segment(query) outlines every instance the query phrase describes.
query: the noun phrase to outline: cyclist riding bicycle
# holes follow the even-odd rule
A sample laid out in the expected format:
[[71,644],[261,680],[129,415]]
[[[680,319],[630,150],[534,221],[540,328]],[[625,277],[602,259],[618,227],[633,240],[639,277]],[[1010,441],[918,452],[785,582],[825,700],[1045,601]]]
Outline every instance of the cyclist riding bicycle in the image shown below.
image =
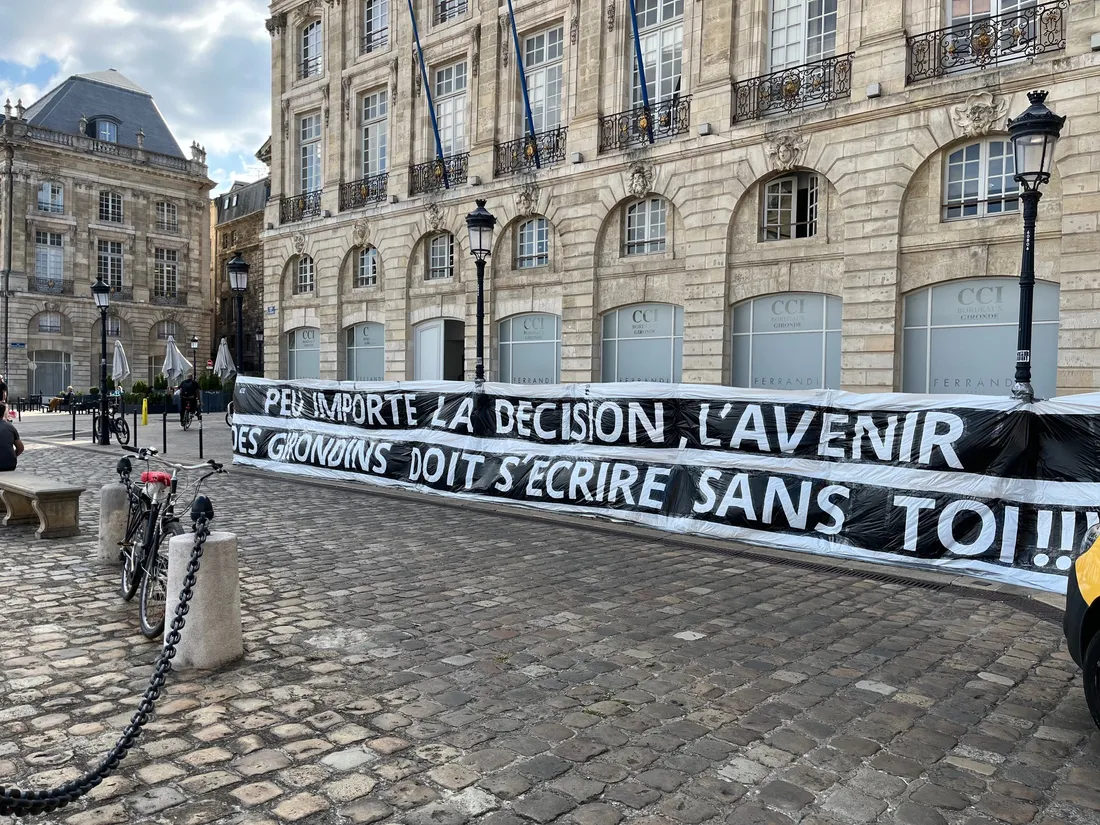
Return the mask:
[[199,408],[199,402],[200,388],[192,373],[179,385],[180,399],[180,420],[181,426],[186,426],[186,415],[189,410],[192,413],[197,417],[201,417],[201,411]]

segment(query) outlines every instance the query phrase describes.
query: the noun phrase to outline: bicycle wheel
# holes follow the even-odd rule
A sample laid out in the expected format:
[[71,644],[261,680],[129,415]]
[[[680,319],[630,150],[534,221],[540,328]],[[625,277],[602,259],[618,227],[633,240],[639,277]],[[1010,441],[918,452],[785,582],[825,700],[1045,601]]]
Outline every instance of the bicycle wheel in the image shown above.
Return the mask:
[[232,427],[233,421],[233,403],[231,400],[227,406],[225,416],[226,425]]
[[192,422],[193,414],[189,410],[184,412],[183,416],[181,421],[183,430],[188,430]]
[[168,562],[169,539],[173,536],[182,534],[184,529],[176,522],[168,522],[160,526],[160,533],[156,547],[142,579],[139,612],[140,625],[143,635],[150,639],[160,637],[164,631],[167,594]]
[[127,536],[121,547],[121,573],[120,594],[124,600],[128,601],[132,600],[137,591],[141,581],[141,560],[145,543],[145,537],[148,520],[146,510],[142,507],[136,512],[132,511],[128,520]]
[[128,424],[123,417],[113,419],[112,427],[115,437],[119,444],[124,446],[129,444],[130,438],[130,429]]

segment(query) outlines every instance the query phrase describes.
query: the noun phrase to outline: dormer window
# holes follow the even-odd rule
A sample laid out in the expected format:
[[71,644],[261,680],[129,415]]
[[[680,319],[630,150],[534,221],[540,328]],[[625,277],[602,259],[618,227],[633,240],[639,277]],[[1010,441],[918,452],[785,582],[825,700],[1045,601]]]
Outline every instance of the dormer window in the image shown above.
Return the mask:
[[117,124],[107,120],[99,120],[95,122],[95,133],[97,139],[104,142],[117,143]]

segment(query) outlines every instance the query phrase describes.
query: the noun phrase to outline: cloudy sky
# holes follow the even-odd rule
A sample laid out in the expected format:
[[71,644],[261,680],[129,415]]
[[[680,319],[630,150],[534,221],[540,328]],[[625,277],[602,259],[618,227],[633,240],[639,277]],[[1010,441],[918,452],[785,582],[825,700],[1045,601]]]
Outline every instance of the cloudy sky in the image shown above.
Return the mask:
[[223,191],[232,180],[256,180],[266,172],[253,155],[270,134],[270,38],[264,26],[268,4],[265,0],[15,0],[3,3],[3,35],[0,39],[0,100],[21,98],[26,106],[70,75],[114,68],[151,93],[183,151],[195,140],[206,147],[210,176]]

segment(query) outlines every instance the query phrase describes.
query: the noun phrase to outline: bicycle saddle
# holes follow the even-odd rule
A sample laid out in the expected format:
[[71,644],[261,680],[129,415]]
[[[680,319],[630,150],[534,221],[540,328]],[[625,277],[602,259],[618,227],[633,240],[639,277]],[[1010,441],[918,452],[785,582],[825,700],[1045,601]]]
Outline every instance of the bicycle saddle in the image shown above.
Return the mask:
[[171,485],[171,475],[163,471],[143,471],[141,477],[141,483],[154,483],[166,485]]

